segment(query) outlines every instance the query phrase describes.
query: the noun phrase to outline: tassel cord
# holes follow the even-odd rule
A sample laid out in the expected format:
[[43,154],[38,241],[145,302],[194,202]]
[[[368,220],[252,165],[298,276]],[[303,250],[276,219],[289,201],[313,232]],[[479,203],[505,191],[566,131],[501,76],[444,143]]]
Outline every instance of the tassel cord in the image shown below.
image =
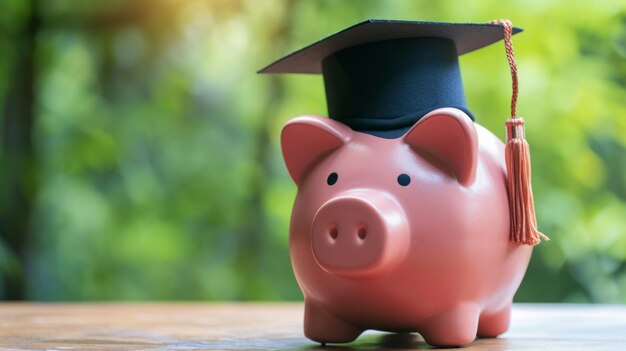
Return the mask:
[[509,197],[510,217],[510,240],[518,244],[536,245],[542,240],[550,240],[547,236],[538,231],[531,184],[530,150],[524,134],[524,119],[517,116],[517,103],[519,87],[517,69],[512,42],[512,23],[508,20],[504,19],[490,22],[494,24],[501,24],[504,30],[504,40],[506,53],[510,68],[512,81],[511,118],[506,121],[507,139],[505,150],[505,156],[507,172],[507,187]]

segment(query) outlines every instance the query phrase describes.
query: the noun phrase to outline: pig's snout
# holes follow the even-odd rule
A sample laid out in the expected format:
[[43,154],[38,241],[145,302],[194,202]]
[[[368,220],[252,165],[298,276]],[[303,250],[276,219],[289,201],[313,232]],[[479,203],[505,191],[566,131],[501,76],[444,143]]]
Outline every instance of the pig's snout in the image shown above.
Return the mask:
[[340,276],[350,278],[372,278],[388,272],[399,262],[404,258],[409,246],[409,225],[405,214],[401,206],[389,195],[381,191],[369,190],[349,192],[331,199],[320,207],[314,218],[312,228],[312,249],[316,260],[325,271]]

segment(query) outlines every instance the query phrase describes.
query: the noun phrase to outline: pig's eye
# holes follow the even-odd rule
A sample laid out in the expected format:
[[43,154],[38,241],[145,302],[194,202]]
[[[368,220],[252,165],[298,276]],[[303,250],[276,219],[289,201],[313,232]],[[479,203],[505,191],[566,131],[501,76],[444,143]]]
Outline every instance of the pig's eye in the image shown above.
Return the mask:
[[332,172],[328,177],[327,180],[327,184],[331,186],[335,184],[337,182],[338,178],[338,174],[336,172]]
[[398,176],[397,179],[398,184],[402,186],[406,186],[410,184],[411,180],[410,176],[406,174],[403,173]]

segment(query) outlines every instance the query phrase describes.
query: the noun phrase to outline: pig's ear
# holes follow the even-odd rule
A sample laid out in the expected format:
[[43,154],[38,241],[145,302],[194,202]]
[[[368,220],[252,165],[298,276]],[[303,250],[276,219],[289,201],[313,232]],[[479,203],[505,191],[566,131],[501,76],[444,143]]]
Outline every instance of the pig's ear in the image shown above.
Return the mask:
[[281,134],[281,146],[284,160],[290,175],[296,184],[299,185],[302,178],[309,167],[326,155],[331,151],[340,147],[349,141],[352,131],[346,126],[336,121],[326,118],[315,116],[302,116],[291,119],[284,127]]
[[455,174],[459,182],[465,186],[471,185],[475,178],[478,159],[478,138],[476,129],[473,122],[468,115],[458,109],[450,108],[440,108],[429,113],[424,117],[404,135],[404,141],[412,147],[415,151],[427,154],[435,158]]

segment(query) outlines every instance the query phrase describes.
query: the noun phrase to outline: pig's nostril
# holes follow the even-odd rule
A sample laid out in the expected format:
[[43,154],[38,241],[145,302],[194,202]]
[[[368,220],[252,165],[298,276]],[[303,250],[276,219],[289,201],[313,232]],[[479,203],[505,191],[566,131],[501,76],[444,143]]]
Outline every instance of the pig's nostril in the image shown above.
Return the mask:
[[332,225],[329,229],[328,234],[329,232],[329,236],[334,240],[337,239],[338,235],[338,230],[336,226],[337,225]]
[[367,235],[367,231],[365,227],[366,226],[360,226],[357,231],[357,234],[360,239],[363,240],[365,239]]

